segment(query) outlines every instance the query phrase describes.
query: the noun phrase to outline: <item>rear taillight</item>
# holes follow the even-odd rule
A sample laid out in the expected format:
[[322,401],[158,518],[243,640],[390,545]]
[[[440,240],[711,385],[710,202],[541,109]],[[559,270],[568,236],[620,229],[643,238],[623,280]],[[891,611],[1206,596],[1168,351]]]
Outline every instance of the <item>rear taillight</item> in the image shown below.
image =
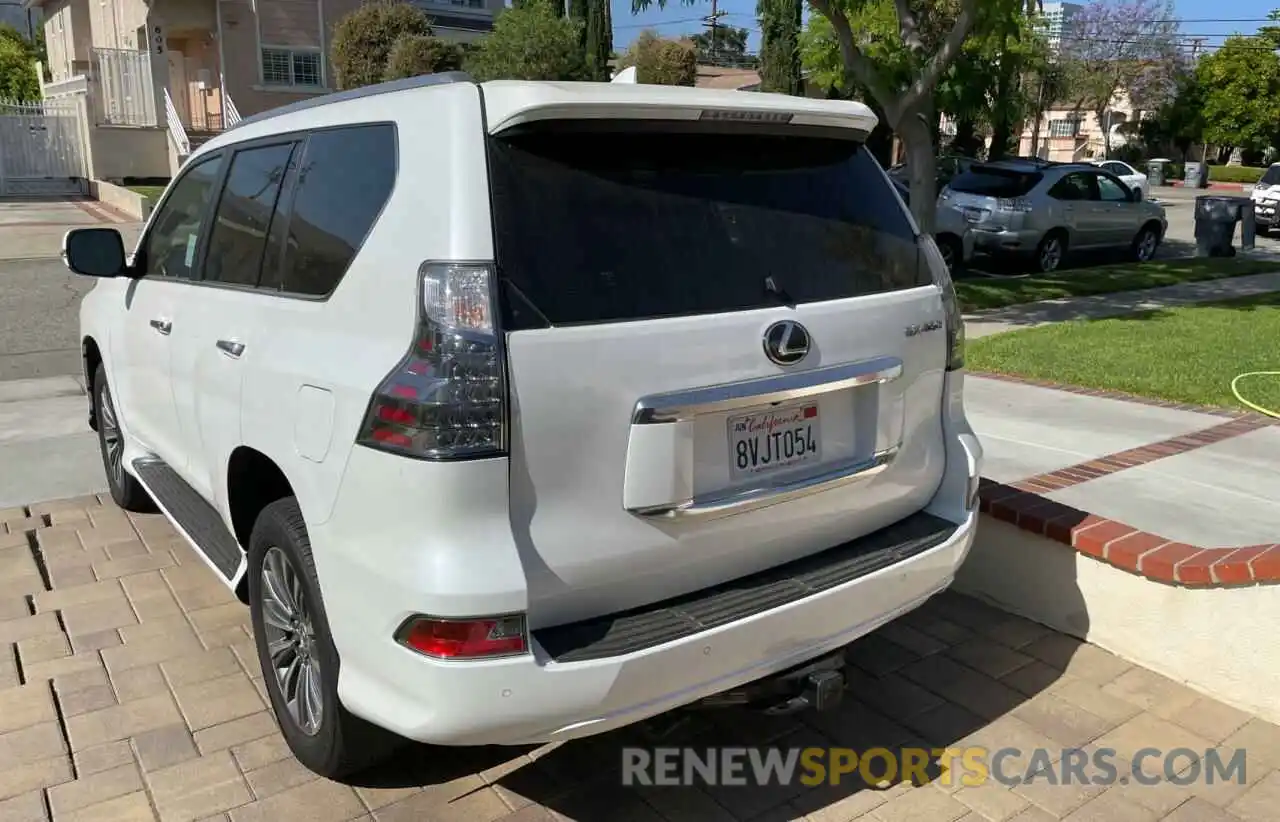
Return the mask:
[[502,347],[495,323],[494,271],[490,265],[426,262],[419,269],[418,326],[410,350],[373,393],[357,441],[360,445],[419,458],[443,460],[503,455],[506,447],[506,389]]
[[419,653],[439,659],[470,659],[518,655],[527,652],[528,644],[525,618],[519,614],[499,617],[471,619],[443,619],[420,616],[409,620],[395,633],[397,642]]
[[940,289],[945,315],[945,330],[947,341],[947,371],[961,370],[964,366],[965,331],[964,323],[953,282],[948,268],[932,237],[920,240],[935,285]]

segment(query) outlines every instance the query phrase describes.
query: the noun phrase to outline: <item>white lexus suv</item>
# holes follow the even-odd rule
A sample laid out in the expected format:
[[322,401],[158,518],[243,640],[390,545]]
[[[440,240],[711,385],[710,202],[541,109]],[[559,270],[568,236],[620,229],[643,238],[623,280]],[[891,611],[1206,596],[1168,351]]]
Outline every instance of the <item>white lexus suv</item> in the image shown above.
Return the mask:
[[221,579],[248,603],[271,704],[292,751],[311,770],[334,778],[373,763],[405,738],[441,745],[529,744],[597,734],[684,706],[740,702],[776,712],[834,704],[842,691],[841,648],[949,586],[974,537],[981,448],[962,411],[963,331],[951,283],[934,241],[920,232],[863,142],[877,121],[863,104],[764,94],[627,84],[485,82],[445,73],[340,93],[254,116],[198,149],[171,183],[130,256],[114,228],[73,229],[63,241],[68,268],[100,280],[80,309],[85,373],[112,497],[127,510],[161,510]]

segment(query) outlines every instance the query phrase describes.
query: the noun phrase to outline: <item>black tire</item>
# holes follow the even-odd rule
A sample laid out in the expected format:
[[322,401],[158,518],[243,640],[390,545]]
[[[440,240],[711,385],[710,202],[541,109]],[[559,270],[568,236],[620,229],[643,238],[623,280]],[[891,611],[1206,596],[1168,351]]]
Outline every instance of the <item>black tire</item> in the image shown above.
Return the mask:
[[118,506],[127,511],[142,513],[155,512],[157,508],[146,489],[124,468],[124,446],[122,430],[119,424],[119,412],[115,405],[103,365],[99,363],[95,370],[91,387],[94,417],[97,424],[100,451],[111,497]]
[[1053,273],[1060,269],[1066,257],[1068,250],[1068,242],[1066,234],[1060,230],[1055,230],[1048,232],[1037,247],[1032,263],[1036,271],[1040,273]]
[[1153,260],[1160,244],[1160,231],[1155,225],[1145,225],[1137,234],[1132,241],[1130,251],[1130,258],[1138,262],[1145,262]]
[[[325,778],[338,779],[374,765],[390,755],[403,740],[389,732],[349,713],[339,702],[337,687],[340,660],[332,641],[303,517],[295,497],[276,500],[262,510],[253,528],[248,549],[247,580],[253,630],[264,682],[278,726],[295,757],[308,769]],[[306,637],[293,643],[291,652],[296,658],[318,661],[320,714],[310,732],[292,711],[268,649],[268,629],[278,638],[284,633],[266,624],[263,569],[271,553],[273,563],[284,557],[293,574],[294,593],[301,592],[299,613],[310,622],[310,632],[295,632]],[[295,702],[305,699],[301,689]],[[306,661],[299,668],[306,670]]]

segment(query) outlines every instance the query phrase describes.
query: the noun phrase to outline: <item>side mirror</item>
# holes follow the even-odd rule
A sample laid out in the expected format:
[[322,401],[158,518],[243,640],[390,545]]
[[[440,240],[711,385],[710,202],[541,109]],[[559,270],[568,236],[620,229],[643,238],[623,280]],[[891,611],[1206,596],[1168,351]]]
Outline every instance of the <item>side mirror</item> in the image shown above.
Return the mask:
[[86,276],[107,278],[121,276],[126,271],[126,260],[123,239],[115,228],[81,228],[69,230],[64,237],[62,256],[67,267],[74,273]]

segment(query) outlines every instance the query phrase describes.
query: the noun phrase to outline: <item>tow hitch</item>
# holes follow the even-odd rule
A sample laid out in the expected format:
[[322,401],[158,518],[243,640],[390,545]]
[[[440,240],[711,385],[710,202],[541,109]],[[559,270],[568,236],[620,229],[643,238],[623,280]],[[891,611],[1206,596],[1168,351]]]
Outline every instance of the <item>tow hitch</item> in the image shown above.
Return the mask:
[[839,651],[779,673],[704,699],[688,707],[695,709],[707,709],[737,706],[760,710],[769,715],[786,715],[810,708],[820,711],[833,709],[840,704],[845,686],[843,651]]

